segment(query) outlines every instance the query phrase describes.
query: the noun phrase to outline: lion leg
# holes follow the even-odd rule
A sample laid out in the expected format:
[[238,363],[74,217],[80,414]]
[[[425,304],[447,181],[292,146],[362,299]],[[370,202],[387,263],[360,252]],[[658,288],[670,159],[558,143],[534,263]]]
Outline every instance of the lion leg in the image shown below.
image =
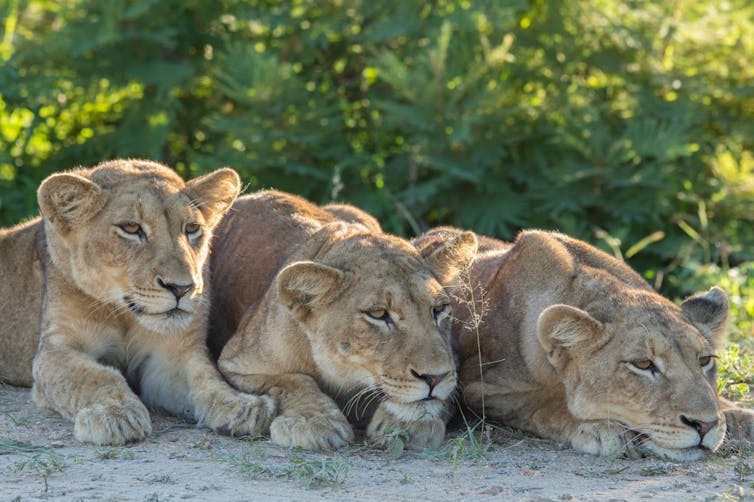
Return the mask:
[[570,443],[574,449],[583,453],[613,457],[621,456],[636,457],[640,455],[634,443],[636,434],[626,430],[621,424],[607,420],[586,421],[573,417],[562,397],[545,395],[542,391],[522,392],[514,392],[515,387],[524,388],[531,384],[507,382],[512,387],[489,383],[474,382],[464,387],[464,401],[478,413],[509,426],[529,432],[541,437]]
[[78,441],[104,445],[118,445],[142,439],[152,432],[149,414],[145,406],[131,390],[122,374],[114,368],[99,364],[86,355],[68,347],[59,346],[55,347],[42,343],[33,364],[34,382],[32,391],[34,400],[39,406],[51,409],[74,423],[74,436]]
[[743,408],[739,406],[735,403],[720,397],[720,405],[726,420],[727,435],[727,439],[736,442],[743,442],[754,443],[754,410]]
[[383,445],[395,434],[404,434],[407,447],[413,449],[439,446],[445,437],[446,421],[449,415],[447,401],[433,401],[409,403],[400,403],[387,400],[380,403],[367,428],[367,437],[373,442]]
[[334,449],[347,445],[354,437],[352,427],[335,402],[321,391],[314,379],[305,374],[245,375],[227,372],[225,375],[232,384],[246,392],[268,393],[279,399],[279,415],[271,422],[270,431],[272,441],[283,446],[292,446],[310,449]]
[[152,406],[158,406],[176,415],[181,415],[194,420],[201,426],[205,426],[215,431],[229,434],[233,436],[256,435],[266,432],[276,411],[275,400],[268,396],[239,392],[228,384],[211,361],[205,349],[197,348],[193,352],[181,354],[156,352],[151,354],[142,367],[141,382],[141,393],[144,400]]

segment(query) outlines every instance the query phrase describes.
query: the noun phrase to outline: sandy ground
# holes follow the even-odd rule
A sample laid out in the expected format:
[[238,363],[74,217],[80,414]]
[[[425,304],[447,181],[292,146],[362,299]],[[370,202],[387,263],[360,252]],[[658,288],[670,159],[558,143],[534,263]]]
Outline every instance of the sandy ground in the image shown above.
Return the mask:
[[465,498],[499,500],[754,500],[754,456],[711,455],[699,462],[686,465],[655,459],[632,460],[601,458],[578,454],[561,445],[505,430],[497,431],[485,451],[472,447],[466,434],[450,440],[439,450],[414,453],[378,451],[358,445],[340,452],[306,452],[276,447],[265,440],[247,440],[224,437],[164,415],[153,414],[154,433],[147,441],[123,447],[97,447],[78,443],[72,438],[72,424],[34,407],[28,390],[0,385],[0,501],[61,499],[66,500],[124,500],[147,501],[180,500],[382,500],[459,500]]

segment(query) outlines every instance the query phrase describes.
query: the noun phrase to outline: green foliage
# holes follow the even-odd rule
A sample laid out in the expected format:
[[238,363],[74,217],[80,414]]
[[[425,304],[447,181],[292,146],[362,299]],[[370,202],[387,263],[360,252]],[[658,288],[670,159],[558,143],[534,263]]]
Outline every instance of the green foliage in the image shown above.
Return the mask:
[[480,421],[473,426],[465,422],[465,432],[449,439],[437,448],[426,449],[425,454],[431,458],[446,461],[455,465],[460,460],[480,460],[484,458],[492,443],[487,427],[483,421]]
[[348,465],[344,457],[338,456],[332,456],[320,458],[312,458],[295,453],[290,457],[291,465],[288,471],[288,475],[292,478],[302,483],[308,489],[339,485],[343,484],[347,476],[348,470]]
[[736,344],[731,344],[726,349],[718,358],[718,393],[734,400],[742,399],[748,397],[751,390],[751,386],[754,385],[754,355],[742,351],[740,346]]
[[0,440],[0,455],[5,454],[32,453],[48,453],[50,450],[44,447],[31,445],[31,444],[21,442],[13,440]]
[[509,239],[523,227],[556,228],[621,253],[668,295],[689,294],[679,264],[714,263],[725,266],[754,260],[754,158],[753,154],[754,68],[749,62],[754,51],[754,3],[743,1],[680,0],[673,2],[538,0],[386,0],[381,2],[329,0],[115,0],[107,3],[90,0],[10,0],[0,5],[0,195],[0,224],[7,225],[36,213],[35,188],[51,172],[114,157],[134,156],[162,160],[189,177],[226,164],[238,169],[250,190],[272,186],[302,194],[316,201],[347,200],[375,214],[389,231],[408,235],[435,225],[450,224]]
[[263,449],[258,444],[245,450],[242,455],[222,454],[215,454],[216,458],[233,466],[251,479],[259,479],[273,477],[290,479],[298,482],[308,489],[314,489],[343,484],[347,476],[348,466],[346,459],[342,455],[326,456],[306,454],[299,450],[292,451],[290,455],[288,465],[284,465],[277,463],[270,463],[269,458],[265,457]]
[[271,466],[265,463],[261,449],[257,446],[245,450],[241,455],[223,454],[215,454],[216,458],[233,466],[250,479],[259,479],[274,476],[282,476],[282,474],[275,472]]
[[384,449],[389,455],[391,457],[395,459],[402,457],[406,450],[406,446],[410,437],[410,432],[407,430],[398,426],[388,426],[379,441],[375,443],[375,445]]

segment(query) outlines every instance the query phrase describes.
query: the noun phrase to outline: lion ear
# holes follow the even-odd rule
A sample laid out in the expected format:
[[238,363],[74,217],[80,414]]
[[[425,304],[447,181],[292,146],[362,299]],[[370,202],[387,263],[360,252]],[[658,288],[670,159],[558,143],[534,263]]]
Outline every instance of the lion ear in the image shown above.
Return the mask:
[[726,322],[728,317],[729,307],[727,295],[721,288],[714,286],[706,294],[693,296],[681,303],[681,308],[683,316],[695,326],[699,329],[703,336],[717,349],[722,343],[725,332]]
[[288,265],[278,274],[276,282],[278,295],[281,301],[299,321],[304,320],[313,309],[315,305],[327,295],[341,285],[345,277],[345,273],[338,269],[310,261],[300,261]]
[[604,326],[586,312],[575,307],[561,304],[557,304],[549,307],[540,314],[537,325],[538,339],[548,356],[548,360],[559,370],[564,368],[569,359],[570,350],[592,344],[604,337]]
[[72,173],[59,173],[47,177],[41,184],[37,192],[37,198],[41,213],[46,220],[50,222],[57,231],[62,234],[68,233],[74,226],[87,222],[103,208],[107,200],[107,196],[99,186],[86,178]]
[[420,251],[430,268],[441,284],[446,285],[452,284],[456,279],[459,273],[469,267],[475,258],[478,245],[476,235],[472,232],[463,232],[437,246],[429,246]]
[[239,175],[232,168],[222,168],[187,182],[185,192],[203,214],[209,226],[215,226],[230,208],[240,192],[241,182]]

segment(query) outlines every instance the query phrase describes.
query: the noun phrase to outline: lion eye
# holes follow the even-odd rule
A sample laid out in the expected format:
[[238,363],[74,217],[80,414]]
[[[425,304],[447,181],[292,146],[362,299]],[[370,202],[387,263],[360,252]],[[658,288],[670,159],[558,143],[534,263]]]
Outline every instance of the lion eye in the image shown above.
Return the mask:
[[646,360],[641,360],[632,362],[633,366],[637,368],[638,369],[646,371],[646,370],[650,370],[654,372],[656,370],[656,366],[654,364],[651,360],[645,359]]
[[190,238],[195,238],[200,236],[202,232],[201,226],[196,223],[187,223],[184,228],[184,233]]
[[448,304],[441,304],[443,305],[436,306],[432,308],[432,312],[433,316],[436,321],[438,320],[440,316],[448,310],[449,306]]
[[709,365],[713,359],[712,356],[703,356],[698,359],[700,366],[705,367]]
[[142,227],[138,223],[130,222],[119,224],[117,226],[122,232],[128,236],[136,236],[143,239],[146,235]]
[[365,314],[370,317],[370,318],[388,323],[388,324],[392,322],[392,319],[388,311],[384,309],[372,309],[374,310],[365,311]]

